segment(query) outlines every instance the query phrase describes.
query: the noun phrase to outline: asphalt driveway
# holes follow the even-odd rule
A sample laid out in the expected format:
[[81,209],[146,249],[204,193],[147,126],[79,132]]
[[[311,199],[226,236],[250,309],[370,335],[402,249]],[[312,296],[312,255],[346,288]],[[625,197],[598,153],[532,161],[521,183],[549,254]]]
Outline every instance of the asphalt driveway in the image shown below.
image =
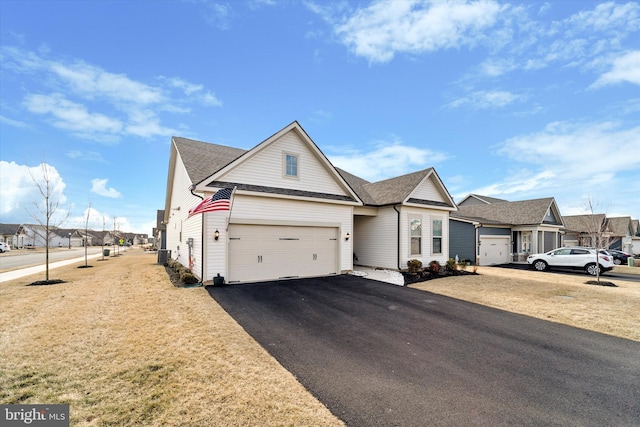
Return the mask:
[[618,425],[640,425],[640,343],[518,315],[417,290],[351,276],[327,277],[207,288],[211,296],[312,393],[349,426],[497,425]]

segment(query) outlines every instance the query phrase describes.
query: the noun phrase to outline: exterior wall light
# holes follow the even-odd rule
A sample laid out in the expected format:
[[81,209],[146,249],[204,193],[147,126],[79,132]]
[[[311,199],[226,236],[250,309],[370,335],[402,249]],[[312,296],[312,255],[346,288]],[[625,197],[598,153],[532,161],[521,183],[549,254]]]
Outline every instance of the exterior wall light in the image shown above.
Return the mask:
[[348,241],[350,237],[350,234],[347,232],[345,236],[345,240]]
[[219,240],[219,236],[220,234],[217,228],[214,233],[214,238],[217,242]]

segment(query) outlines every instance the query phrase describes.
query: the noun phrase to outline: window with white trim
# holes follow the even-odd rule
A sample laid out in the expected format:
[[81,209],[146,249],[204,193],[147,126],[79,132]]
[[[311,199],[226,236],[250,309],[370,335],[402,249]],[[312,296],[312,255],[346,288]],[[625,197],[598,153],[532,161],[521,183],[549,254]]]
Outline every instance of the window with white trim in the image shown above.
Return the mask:
[[422,221],[421,217],[409,217],[410,229],[410,255],[422,255]]
[[292,154],[284,153],[284,175],[287,177],[293,177],[298,178],[298,156]]
[[443,224],[442,219],[432,219],[432,254],[442,254],[442,244],[443,228]]

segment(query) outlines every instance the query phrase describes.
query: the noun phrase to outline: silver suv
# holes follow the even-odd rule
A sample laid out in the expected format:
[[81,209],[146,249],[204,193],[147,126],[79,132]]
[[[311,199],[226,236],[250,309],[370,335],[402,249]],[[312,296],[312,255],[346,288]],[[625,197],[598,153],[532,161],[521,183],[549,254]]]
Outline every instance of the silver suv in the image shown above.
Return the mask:
[[[589,274],[594,276],[598,274],[596,262],[596,252],[593,248],[579,247],[563,247],[545,253],[529,255],[527,259],[528,264],[538,271],[544,271],[551,267],[558,267],[584,270]],[[608,254],[599,253],[598,256],[600,274],[612,270],[615,265],[612,257]]]

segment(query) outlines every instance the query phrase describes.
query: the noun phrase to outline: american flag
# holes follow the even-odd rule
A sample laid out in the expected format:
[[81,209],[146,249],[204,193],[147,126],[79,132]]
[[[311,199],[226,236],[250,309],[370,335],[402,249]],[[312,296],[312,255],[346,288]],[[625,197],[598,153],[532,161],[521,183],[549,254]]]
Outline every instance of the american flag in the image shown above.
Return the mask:
[[214,211],[230,210],[230,200],[233,193],[232,189],[225,188],[218,191],[210,197],[205,199],[197,206],[193,209],[189,211],[188,218],[197,214]]

